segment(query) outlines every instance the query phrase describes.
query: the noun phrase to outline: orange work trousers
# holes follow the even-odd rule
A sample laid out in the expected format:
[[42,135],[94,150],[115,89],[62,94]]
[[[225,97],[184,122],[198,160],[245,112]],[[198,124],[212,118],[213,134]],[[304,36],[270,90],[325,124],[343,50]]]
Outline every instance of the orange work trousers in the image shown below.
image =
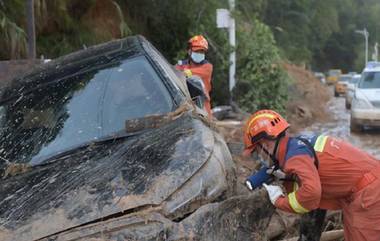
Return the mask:
[[345,241],[380,241],[380,168],[377,168],[371,171],[371,174],[377,178],[372,182],[362,189],[356,192],[354,192],[350,198],[342,202]]

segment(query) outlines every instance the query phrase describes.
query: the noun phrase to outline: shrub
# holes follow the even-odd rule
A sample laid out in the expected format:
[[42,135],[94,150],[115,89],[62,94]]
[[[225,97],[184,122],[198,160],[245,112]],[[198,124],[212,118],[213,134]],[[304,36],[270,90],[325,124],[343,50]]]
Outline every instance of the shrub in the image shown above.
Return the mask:
[[259,109],[267,108],[276,110],[283,113],[284,111],[287,98],[288,76],[279,63],[280,60],[277,48],[272,34],[269,28],[258,20],[254,20],[252,23],[240,24],[237,33],[237,68],[236,72],[237,82],[233,92],[233,98],[243,110],[251,113]]

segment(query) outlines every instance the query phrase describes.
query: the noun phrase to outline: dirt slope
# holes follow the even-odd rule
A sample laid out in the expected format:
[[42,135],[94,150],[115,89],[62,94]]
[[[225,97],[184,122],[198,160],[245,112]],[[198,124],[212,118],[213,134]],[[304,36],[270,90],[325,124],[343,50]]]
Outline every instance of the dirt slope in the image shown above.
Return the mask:
[[314,77],[313,73],[301,67],[284,62],[283,66],[286,70],[293,81],[289,89],[289,101],[287,105],[287,111],[288,115],[287,118],[291,125],[291,131],[296,132],[305,127],[310,125],[314,122],[326,122],[331,118],[330,114],[326,110],[326,105],[332,96],[327,86],[323,85],[318,79]]

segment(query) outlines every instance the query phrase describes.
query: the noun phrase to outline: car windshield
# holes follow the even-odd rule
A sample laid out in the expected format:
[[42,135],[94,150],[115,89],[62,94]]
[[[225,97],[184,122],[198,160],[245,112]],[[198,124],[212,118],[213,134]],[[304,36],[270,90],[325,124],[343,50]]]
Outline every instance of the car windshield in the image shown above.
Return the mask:
[[367,89],[380,88],[380,72],[364,72],[361,80],[358,87],[363,89]]
[[351,80],[353,78],[350,76],[341,76],[339,80],[343,82],[347,82]]
[[349,80],[349,83],[355,84],[359,82],[357,81],[359,81],[361,77],[360,76],[356,76],[352,78]]
[[104,66],[97,67],[89,71],[58,80],[51,80],[48,84],[23,94],[5,102],[0,107],[0,156],[10,162],[27,163],[34,165],[42,163],[45,159],[89,142],[95,141],[103,137],[125,130],[125,121],[154,114],[162,114],[172,111],[173,107],[172,97],[158,74],[144,56],[137,56]]

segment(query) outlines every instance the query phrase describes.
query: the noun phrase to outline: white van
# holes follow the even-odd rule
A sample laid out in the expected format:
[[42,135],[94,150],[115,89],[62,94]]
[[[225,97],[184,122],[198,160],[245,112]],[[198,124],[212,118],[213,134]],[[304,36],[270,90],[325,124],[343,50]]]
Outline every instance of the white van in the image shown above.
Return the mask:
[[361,131],[363,126],[375,126],[380,127],[380,63],[376,63],[366,67],[362,73],[362,77],[359,82],[355,89],[354,96],[352,102],[351,121],[350,125],[351,131]]

